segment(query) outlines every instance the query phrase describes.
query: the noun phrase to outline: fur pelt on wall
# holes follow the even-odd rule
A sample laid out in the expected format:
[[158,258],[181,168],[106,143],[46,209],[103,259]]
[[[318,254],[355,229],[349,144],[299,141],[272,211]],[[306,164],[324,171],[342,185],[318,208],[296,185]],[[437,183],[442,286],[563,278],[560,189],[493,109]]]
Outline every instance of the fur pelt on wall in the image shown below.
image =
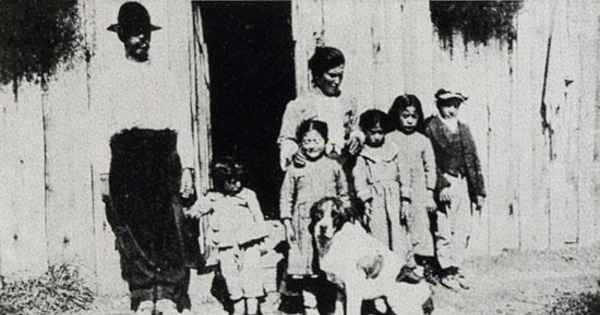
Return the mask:
[[177,135],[175,131],[169,130],[155,130],[134,128],[119,132],[112,137],[110,144],[112,155],[109,180],[111,201],[120,223],[127,226],[145,256],[159,268],[167,268],[173,266],[180,266],[183,262],[183,247],[181,229],[181,207],[178,201],[181,177],[181,163],[176,151]]

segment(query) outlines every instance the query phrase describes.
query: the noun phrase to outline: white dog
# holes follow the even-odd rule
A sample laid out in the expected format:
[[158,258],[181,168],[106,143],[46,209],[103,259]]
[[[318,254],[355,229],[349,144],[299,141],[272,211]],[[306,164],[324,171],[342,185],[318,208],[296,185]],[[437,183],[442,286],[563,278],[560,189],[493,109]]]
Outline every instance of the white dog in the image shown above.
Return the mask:
[[429,285],[422,282],[418,284],[411,284],[395,281],[403,263],[401,259],[383,244],[367,233],[360,224],[351,222],[347,219],[339,202],[334,198],[325,198],[315,204],[311,210],[311,232],[314,237],[319,259],[319,267],[327,276],[329,280],[335,283],[344,291],[346,298],[346,315],[360,315],[362,301],[385,297],[390,308],[396,315],[412,315],[431,314],[433,307],[431,300],[431,291]]

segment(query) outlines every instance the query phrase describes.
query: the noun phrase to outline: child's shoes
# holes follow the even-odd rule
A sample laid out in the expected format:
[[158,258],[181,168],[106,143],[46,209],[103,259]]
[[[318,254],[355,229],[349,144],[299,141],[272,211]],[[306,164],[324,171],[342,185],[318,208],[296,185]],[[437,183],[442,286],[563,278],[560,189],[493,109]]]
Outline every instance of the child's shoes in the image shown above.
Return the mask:
[[404,265],[401,269],[399,274],[398,274],[396,278],[396,282],[405,282],[411,284],[416,284],[420,282],[422,278],[416,273],[415,273],[414,269],[408,266]]
[[438,274],[434,268],[429,265],[426,265],[424,271],[423,275],[425,280],[429,283],[433,285],[437,285],[440,281],[440,278]]
[[455,290],[457,291],[461,288],[460,283],[459,283],[454,275],[447,275],[443,277],[442,277],[439,282],[445,287],[449,289]]
[[466,290],[470,289],[469,281],[467,279],[463,274],[459,273],[455,276],[455,278],[459,285],[462,289]]
[[154,306],[153,302],[151,301],[144,301],[140,303],[135,313],[135,315],[151,315],[153,314]]
[[304,310],[304,305],[301,296],[291,296],[281,295],[280,298],[280,304],[278,310],[286,314],[302,314]]
[[388,308],[386,303],[384,299],[382,298],[378,298],[374,300],[374,306],[378,313],[385,314],[388,312]]
[[159,299],[156,303],[156,308],[158,312],[163,315],[179,315],[179,313],[174,302],[172,300],[166,299]]

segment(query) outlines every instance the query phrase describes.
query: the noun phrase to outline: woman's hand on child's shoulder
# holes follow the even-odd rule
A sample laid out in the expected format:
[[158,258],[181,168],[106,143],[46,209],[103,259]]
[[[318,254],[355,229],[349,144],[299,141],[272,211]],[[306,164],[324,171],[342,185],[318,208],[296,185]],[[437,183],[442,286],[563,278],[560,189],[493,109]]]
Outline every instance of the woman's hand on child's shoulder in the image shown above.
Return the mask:
[[450,190],[447,186],[446,188],[442,189],[440,193],[439,194],[439,200],[442,202],[451,202],[452,197],[451,194]]
[[305,155],[302,152],[298,151],[292,157],[292,161],[294,166],[297,167],[303,167],[306,163],[307,160]]
[[362,150],[362,141],[360,137],[356,136],[351,136],[347,144],[348,149],[348,153],[350,153],[350,155],[355,156]]

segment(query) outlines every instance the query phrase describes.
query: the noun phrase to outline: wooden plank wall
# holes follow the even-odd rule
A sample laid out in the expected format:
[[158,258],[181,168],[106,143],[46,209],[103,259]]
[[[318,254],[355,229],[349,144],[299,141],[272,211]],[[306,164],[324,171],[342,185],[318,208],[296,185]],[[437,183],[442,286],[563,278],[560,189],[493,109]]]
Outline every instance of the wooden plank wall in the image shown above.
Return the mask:
[[[348,60],[342,89],[363,109],[374,107],[386,110],[398,93],[413,93],[420,97],[428,114],[434,112],[433,93],[440,87],[460,90],[472,96],[460,114],[470,125],[479,149],[489,192],[486,209],[478,219],[472,249],[472,255],[494,254],[506,249],[554,249],[571,244],[587,245],[598,241],[600,169],[600,133],[599,84],[600,37],[599,4],[594,0],[527,1],[517,18],[518,40],[511,52],[505,44],[491,42],[486,46],[463,45],[457,37],[452,52],[442,49],[430,22],[427,2],[406,0],[292,0],[293,37],[296,44],[296,66],[298,93],[305,93],[311,85],[306,63],[318,41],[342,49]],[[125,284],[120,279],[118,259],[99,195],[98,179],[93,176],[94,122],[103,118],[93,116],[91,97],[100,88],[94,83],[99,74],[109,69],[113,58],[122,58],[122,44],[105,28],[115,21],[121,0],[87,1],[82,3],[86,42],[93,55],[90,62],[82,61],[50,82],[47,92],[33,84],[22,84],[16,99],[11,86],[0,86],[0,274],[5,275],[34,275],[43,272],[49,263],[72,261],[80,265],[100,292],[125,292]],[[189,99],[200,159],[197,163],[200,187],[207,187],[210,144],[208,73],[205,43],[192,32],[192,8],[189,1],[145,0],[154,22],[164,28],[153,35],[153,60],[178,74],[177,85]],[[544,80],[548,39],[552,32],[553,38],[549,58],[548,79]],[[542,103],[546,109],[545,121],[541,113]]]
[[0,95],[0,155],[2,162],[0,168],[0,271],[3,275],[14,273],[21,273],[27,275],[38,274],[46,270],[48,258],[48,253],[46,245],[46,227],[44,167],[44,148],[42,111],[40,107],[41,99],[41,91],[39,86],[26,83],[20,86],[17,100],[12,91],[12,86],[3,86]]

